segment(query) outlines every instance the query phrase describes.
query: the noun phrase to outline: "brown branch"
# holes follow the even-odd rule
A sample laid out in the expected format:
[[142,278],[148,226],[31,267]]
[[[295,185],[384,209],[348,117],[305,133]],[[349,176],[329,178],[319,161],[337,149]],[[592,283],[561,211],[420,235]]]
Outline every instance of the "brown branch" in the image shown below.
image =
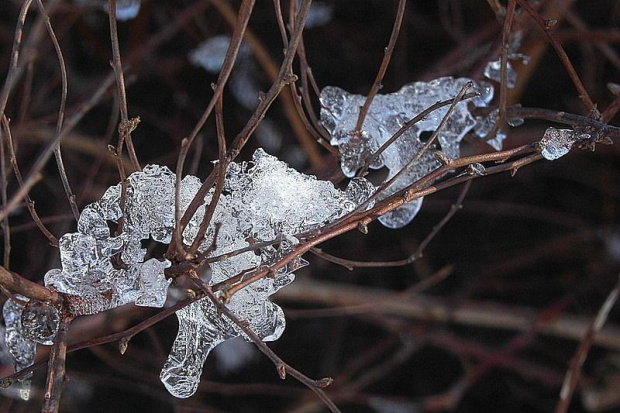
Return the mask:
[[[203,240],[214,214],[224,187],[224,183],[226,172],[228,165],[226,161],[226,143],[224,127],[223,108],[223,100],[221,95],[217,102],[215,110],[218,145],[218,175],[215,190],[208,207],[206,208],[204,216],[199,228],[197,235],[188,251],[190,257],[194,256]],[[216,236],[214,235],[214,244],[216,241]]]
[[65,365],[67,349],[67,337],[69,326],[72,320],[72,316],[63,316],[54,340],[48,364],[48,372],[44,395],[44,401],[42,413],[57,413],[59,410],[61,396],[66,377]]
[[382,82],[390,62],[400,31],[402,21],[405,13],[406,5],[406,0],[399,0],[397,12],[391,35],[389,40],[388,45],[385,49],[384,57],[374,82],[368,95],[359,113],[355,129],[355,132],[358,133],[362,130],[365,118],[370,108],[372,102],[377,93],[382,87]]
[[[55,134],[55,137],[60,135],[64,121],[66,104],[68,83],[67,76],[66,67],[63,55],[55,33],[51,24],[50,19],[41,0],[37,0],[37,4],[43,20],[46,29],[54,47],[60,67],[61,79],[61,97]],[[72,191],[65,169],[59,142],[54,148],[54,153],[61,181],[67,197],[72,212],[76,221],[79,219],[79,211],[76,202],[76,198]]]
[[[1,118],[2,126],[2,134],[6,139],[10,159],[15,176],[20,187],[24,187],[24,183],[22,175],[18,165],[11,132],[9,122],[5,115]],[[28,210],[34,222],[44,236],[46,236],[52,245],[58,247],[58,240],[48,229],[43,223],[35,208],[34,203],[27,192],[24,199]],[[2,205],[6,205],[5,201]],[[5,266],[8,266],[5,261]]]
[[335,413],[340,411],[336,405],[331,401],[322,389],[328,386],[332,382],[332,378],[325,378],[317,380],[311,379],[285,362],[266,345],[261,339],[249,326],[245,321],[241,320],[227,307],[222,302],[214,293],[210,286],[200,279],[195,272],[190,271],[189,275],[191,279],[206,295],[212,302],[219,312],[228,318],[246,334],[257,347],[262,352],[274,363],[281,379],[285,379],[287,374],[289,374],[305,385],[316,394],[331,411]]
[[36,299],[43,302],[48,302],[56,305],[60,299],[60,293],[28,280],[17,274],[12,272],[1,266],[0,267],[0,284],[13,293],[17,293],[29,298]]
[[571,361],[562,386],[558,403],[554,413],[567,413],[572,397],[577,386],[581,375],[583,364],[595,340],[596,335],[600,332],[604,325],[612,308],[615,304],[620,294],[620,280],[609,294],[599,310],[596,317],[592,321],[584,335],[576,352]]
[[550,43],[554,48],[579,94],[579,97],[586,107],[588,111],[594,115],[594,117],[598,117],[598,112],[594,103],[591,99],[588,93],[580,79],[575,69],[562,46],[554,37],[551,32],[552,25],[548,25],[538,12],[524,0],[516,0],[527,12],[534,20],[543,31]]
[[369,262],[348,260],[331,255],[324,252],[318,248],[312,248],[310,252],[328,261],[345,267],[350,270],[357,268],[388,268],[409,265],[422,256],[425,248],[429,244],[456,213],[462,208],[464,199],[471,185],[471,180],[465,183],[456,201],[451,207],[447,214],[443,218],[432,230],[425,238],[413,254],[406,258],[401,260],[385,262]]
[[121,60],[116,17],[116,0],[108,0],[110,36],[113,56],[112,66],[116,77],[117,91],[119,98],[119,108],[121,116],[121,122],[118,129],[119,137],[117,148],[117,154],[122,154],[123,145],[126,141],[129,157],[136,172],[141,170],[132,140],[131,133],[136,127],[139,118],[129,120],[124,75]]

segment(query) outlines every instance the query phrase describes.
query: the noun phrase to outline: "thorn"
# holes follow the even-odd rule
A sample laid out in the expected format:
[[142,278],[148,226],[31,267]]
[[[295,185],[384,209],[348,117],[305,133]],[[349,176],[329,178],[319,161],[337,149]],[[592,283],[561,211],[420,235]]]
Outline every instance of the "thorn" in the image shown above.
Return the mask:
[[286,369],[285,365],[281,364],[278,364],[277,369],[279,377],[283,380],[286,379]]

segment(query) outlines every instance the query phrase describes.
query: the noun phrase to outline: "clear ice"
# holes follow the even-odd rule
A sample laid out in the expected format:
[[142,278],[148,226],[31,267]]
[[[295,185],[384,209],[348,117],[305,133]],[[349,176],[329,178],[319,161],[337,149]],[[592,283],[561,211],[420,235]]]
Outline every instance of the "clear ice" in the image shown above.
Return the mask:
[[[216,256],[250,246],[250,241],[257,242],[282,239],[278,247],[268,246],[255,252],[249,251],[226,260],[211,264],[212,284],[220,282],[245,271],[250,273],[276,263],[284,256],[293,251],[298,240],[292,235],[320,227],[354,210],[360,200],[366,200],[375,188],[362,177],[345,191],[338,190],[330,183],[299,173],[261,149],[255,152],[252,162],[233,163],[229,166],[225,180],[224,192],[215,211],[213,223],[221,223],[215,250],[211,255]],[[219,343],[239,336],[249,339],[234,323],[218,313],[211,301],[205,298],[177,312],[179,320],[179,332],[160,375],[162,381],[172,395],[182,398],[189,397],[196,391],[204,363],[208,355]],[[308,263],[300,257],[296,257],[272,277],[264,278],[235,293],[227,307],[240,319],[246,322],[263,341],[277,340],[285,329],[285,319],[282,309],[267,298],[294,280],[293,272]],[[186,244],[196,236],[198,223],[188,227],[184,234]],[[201,248],[206,249],[212,242],[215,230],[211,224]],[[206,204],[211,200],[208,194]]]
[[[338,147],[341,154],[341,168],[346,177],[353,177],[358,169],[362,167],[370,155],[375,152],[399,130],[405,122],[439,101],[454,98],[471,79],[444,77],[427,82],[417,82],[405,85],[397,92],[385,95],[377,95],[371,105],[360,134],[354,134],[359,112],[365,101],[365,96],[351,94],[337,87],[325,87],[321,93],[321,122],[331,135],[331,144]],[[408,164],[417,154],[424,145],[421,136],[423,132],[433,132],[438,126],[448,110],[447,106],[433,112],[410,128],[382,153],[370,167],[374,169],[387,168],[389,172],[385,180],[389,180]],[[479,92],[481,96],[457,104],[453,113],[437,140],[442,152],[450,158],[457,158],[460,153],[459,145],[464,136],[478,124],[467,107],[472,104],[478,107],[488,106],[493,96],[493,87],[485,82],[477,82],[469,92]],[[439,149],[436,145],[428,151],[383,193],[380,198],[384,198],[411,184],[441,165],[433,154],[433,149]],[[420,210],[422,202],[422,197],[380,217],[379,221],[385,226],[391,228],[400,228],[408,224]]]
[[[78,219],[77,232],[64,234],[59,241],[61,269],[50,269],[44,277],[45,285],[69,296],[69,309],[75,315],[95,314],[128,303],[161,308],[166,300],[169,283],[164,272],[171,262],[154,258],[147,259],[141,241],[149,239],[165,244],[170,243],[174,228],[176,176],[165,166],[147,165],[143,171],[128,176],[124,210],[120,204],[122,185],[118,184],[107,189],[100,200],[86,206]],[[298,241],[294,235],[318,228],[351,212],[374,193],[375,187],[363,178],[352,179],[347,190],[338,190],[332,184],[298,172],[259,148],[250,162],[231,163],[226,172],[223,191],[199,250],[203,251],[212,246],[218,225],[216,247],[209,256],[217,256],[247,247],[256,242],[278,240],[273,245],[250,251],[210,264],[211,277],[207,282],[215,284],[244,272],[248,274],[267,268],[294,251]],[[239,327],[219,313],[207,297],[177,311],[179,332],[159,377],[172,395],[182,398],[195,394],[206,357],[219,343],[239,336],[249,340]],[[308,263],[298,255],[271,276],[259,280],[236,293],[226,305],[237,317],[247,323],[263,341],[277,340],[285,329],[285,318],[281,308],[269,300],[270,296],[294,280],[294,272]],[[59,322],[57,310],[42,303],[30,302],[25,307],[8,300],[4,310],[7,344],[19,368],[29,365],[34,359],[35,343],[51,345]],[[196,237],[206,209],[215,192],[211,189],[181,235],[185,244],[190,245]],[[187,176],[180,183],[180,209],[185,211],[202,184],[197,177]],[[122,230],[109,230],[122,222]]]
[[553,127],[549,127],[545,132],[544,136],[539,142],[539,148],[543,157],[548,160],[555,160],[567,154],[571,149],[574,143],[586,137],[581,136],[571,129],[557,129]]
[[[124,214],[120,206],[121,184],[108,188],[100,200],[86,206],[78,219],[78,232],[65,234],[59,240],[61,268],[48,271],[44,277],[45,285],[65,294],[76,296],[70,303],[73,315],[83,315],[96,313],[129,303],[152,307],[162,307],[166,299],[169,282],[163,272],[171,263],[167,260],[150,259],[145,261],[146,250],[142,248],[141,241],[151,238],[162,243],[170,243],[174,221],[174,198],[176,177],[167,167],[148,165],[142,171],[131,174],[128,179]],[[186,207],[200,185],[196,177],[187,177],[181,181],[182,194],[180,203]],[[119,234],[110,233],[108,222],[117,223],[123,218],[123,231]]]

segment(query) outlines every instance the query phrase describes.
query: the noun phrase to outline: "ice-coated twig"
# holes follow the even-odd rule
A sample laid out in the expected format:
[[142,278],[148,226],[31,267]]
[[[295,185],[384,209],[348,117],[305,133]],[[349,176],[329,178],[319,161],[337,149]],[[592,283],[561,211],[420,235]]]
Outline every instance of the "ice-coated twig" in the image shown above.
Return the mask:
[[[361,131],[355,131],[361,105],[367,100],[363,96],[350,94],[336,87],[325,87],[321,93],[321,121],[332,137],[331,144],[338,147],[341,154],[341,169],[346,176],[354,176],[357,170],[368,166],[374,170],[385,166],[389,172],[384,182],[389,181],[400,173],[400,177],[386,190],[382,191],[380,199],[386,198],[421,178],[441,165],[431,151],[421,151],[427,142],[422,141],[422,132],[435,132],[448,111],[453,111],[444,128],[436,137],[442,151],[448,158],[455,159],[460,155],[459,145],[464,136],[478,124],[468,109],[468,103],[483,108],[492,100],[493,88],[486,82],[473,83],[472,92],[477,93],[467,102],[459,102],[451,110],[437,103],[445,100],[451,102],[471,79],[446,77],[427,82],[418,82],[405,85],[396,93],[375,96]],[[420,198],[380,217],[380,222],[390,228],[399,228],[408,224],[420,210],[422,199]],[[419,153],[423,153],[411,166],[406,167]],[[422,112],[427,116],[421,117]]]

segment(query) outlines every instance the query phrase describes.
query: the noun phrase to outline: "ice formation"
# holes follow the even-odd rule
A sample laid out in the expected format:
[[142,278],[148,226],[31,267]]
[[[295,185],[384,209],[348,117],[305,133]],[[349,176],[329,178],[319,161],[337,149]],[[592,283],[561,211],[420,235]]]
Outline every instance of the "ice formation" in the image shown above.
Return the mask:
[[[361,200],[366,200],[375,188],[358,180],[346,191],[336,190],[331,183],[317,180],[313,177],[301,174],[259,149],[254,155],[251,163],[231,164],[227,171],[224,192],[216,209],[213,221],[221,223],[214,256],[249,246],[251,241],[258,242],[284,238],[278,248],[266,247],[255,253],[250,251],[211,265],[212,275],[211,283],[218,283],[242,272],[250,272],[275,263],[283,256],[292,251],[297,241],[292,235],[317,228],[342,216],[355,208]],[[160,377],[170,393],[177,397],[188,397],[195,393],[198,386],[203,365],[210,351],[219,343],[238,336],[246,337],[236,325],[219,314],[209,299],[203,299],[177,312],[180,328],[169,357],[162,370]],[[268,297],[294,280],[293,272],[308,263],[298,257],[271,277],[264,278],[237,292],[227,305],[237,317],[246,321],[262,340],[271,341],[279,338],[285,327],[284,315],[281,308],[269,301]],[[188,244],[195,236],[198,222],[183,233]],[[210,245],[214,235],[214,227],[210,226],[202,248]],[[209,194],[206,203],[211,200]]]
[[542,138],[539,143],[539,148],[543,157],[548,160],[555,160],[567,154],[570,150],[575,142],[586,137],[585,136],[581,136],[571,129],[557,129],[553,127],[549,127]]
[[[342,156],[341,167],[344,174],[349,177],[354,176],[357,170],[362,167],[370,155],[375,152],[410,119],[439,101],[454,98],[471,79],[443,77],[427,83],[419,82],[408,84],[395,93],[375,96],[360,134],[354,134],[359,112],[365,101],[365,96],[350,94],[337,87],[325,87],[321,93],[321,121],[332,137],[331,144],[337,146]],[[449,107],[444,107],[433,112],[410,128],[382,153],[378,159],[370,167],[374,169],[386,167],[389,172],[386,181],[390,179],[411,161],[424,145],[421,136],[423,132],[432,132],[438,127]],[[493,96],[493,88],[487,82],[477,82],[469,92],[479,92],[480,96],[465,102],[458,103],[451,117],[438,137],[438,143],[445,155],[454,159],[460,155],[459,145],[466,133],[476,126],[477,122],[469,111],[468,105],[472,104],[479,107],[487,106]],[[431,150],[427,152],[383,193],[381,197],[386,197],[416,181],[438,167],[440,164]],[[380,217],[379,221],[388,228],[400,228],[408,224],[418,212],[422,203],[421,198]]]
[[[85,207],[78,221],[77,232],[66,234],[59,239],[61,269],[51,269],[45,276],[45,285],[70,296],[69,309],[75,315],[93,314],[128,303],[161,308],[166,300],[169,283],[163,271],[171,262],[147,257],[140,241],[149,239],[166,244],[171,242],[174,226],[174,211],[176,176],[166,167],[148,164],[143,171],[131,174],[127,180],[124,208],[121,207],[122,184],[108,188],[101,199]],[[216,247],[210,256],[229,253],[262,241],[278,241],[273,245],[250,251],[210,264],[211,276],[208,282],[215,284],[242,273],[251,274],[274,264],[293,251],[298,241],[293,235],[320,227],[352,211],[371,196],[376,188],[363,178],[354,178],[345,191],[336,189],[332,184],[298,172],[259,148],[250,162],[231,163],[226,172],[223,191],[199,250],[203,251],[212,245],[218,227]],[[219,343],[239,336],[248,339],[238,326],[219,313],[209,299],[203,298],[177,312],[179,332],[160,376],[167,389],[176,397],[189,397],[196,391],[206,357]],[[234,294],[227,306],[237,317],[246,322],[261,339],[267,341],[279,339],[286,323],[282,309],[269,300],[269,296],[294,280],[293,272],[308,263],[300,257],[295,257],[285,266]],[[34,359],[35,343],[51,345],[60,320],[56,310],[42,303],[30,302],[24,307],[19,303],[8,300],[4,308],[7,346],[15,358],[18,370],[28,366]],[[185,244],[190,245],[196,237],[207,207],[215,192],[211,189],[181,235]],[[184,212],[202,184],[197,177],[187,176],[180,182],[180,208]]]

